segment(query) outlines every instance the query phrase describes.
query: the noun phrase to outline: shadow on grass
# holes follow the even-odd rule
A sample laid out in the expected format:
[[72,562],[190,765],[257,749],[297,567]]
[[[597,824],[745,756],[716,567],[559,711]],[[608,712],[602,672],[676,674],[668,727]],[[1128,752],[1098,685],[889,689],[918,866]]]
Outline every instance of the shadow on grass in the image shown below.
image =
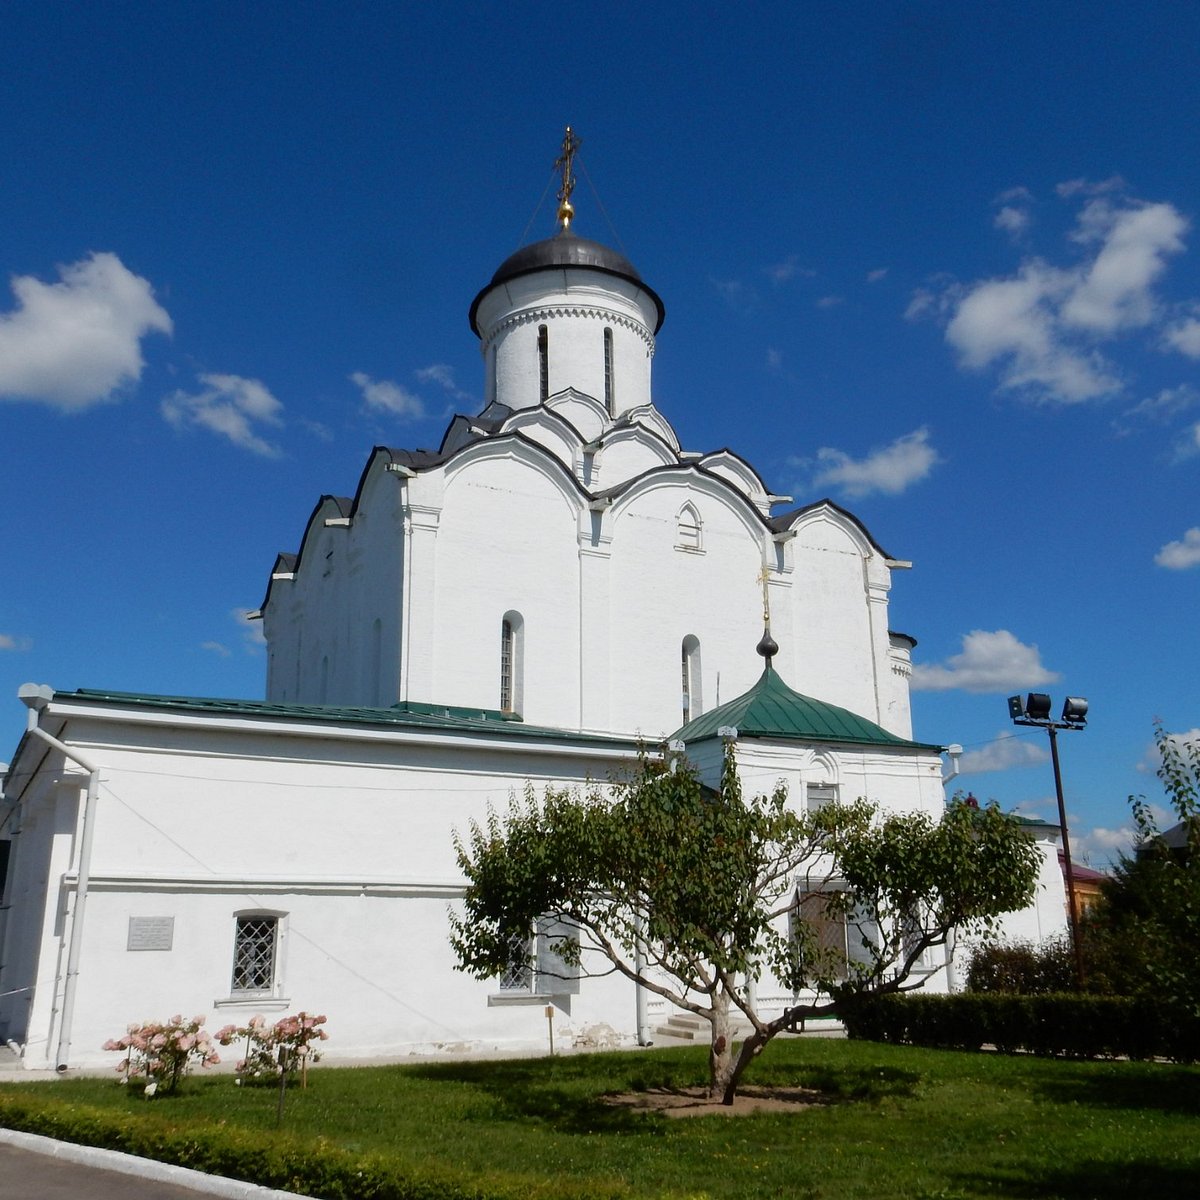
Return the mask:
[[[657,1113],[619,1108],[605,1102],[605,1095],[702,1087],[707,1083],[707,1061],[679,1052],[666,1055],[625,1057],[609,1054],[514,1060],[413,1064],[402,1068],[409,1077],[470,1085],[489,1095],[496,1104],[496,1115],[514,1120],[537,1121],[564,1133],[663,1133],[673,1123]],[[828,1102],[870,1102],[911,1095],[921,1076],[891,1067],[757,1064],[768,1068],[751,1072],[745,1083],[767,1087],[804,1087],[820,1091]],[[738,1119],[754,1120],[753,1114]]]
[[1101,1161],[1082,1164],[1072,1169],[1036,1171],[1019,1169],[988,1174],[982,1173],[958,1176],[956,1182],[967,1194],[1006,1197],[1012,1200],[1044,1200],[1047,1196],[1060,1200],[1131,1200],[1143,1197],[1156,1199],[1195,1196],[1200,1188],[1200,1174],[1196,1166],[1176,1165],[1146,1160],[1135,1162],[1116,1163]]
[[[1153,1110],[1182,1116],[1200,1116],[1200,1076],[1194,1068],[1151,1064],[1144,1070],[1135,1073],[1119,1069],[1105,1072],[1074,1070],[1064,1064],[1063,1070],[1038,1081],[1035,1089],[1044,1098],[1058,1104],[1079,1104],[1101,1109]],[[1117,1069],[1127,1064],[1113,1064]]]

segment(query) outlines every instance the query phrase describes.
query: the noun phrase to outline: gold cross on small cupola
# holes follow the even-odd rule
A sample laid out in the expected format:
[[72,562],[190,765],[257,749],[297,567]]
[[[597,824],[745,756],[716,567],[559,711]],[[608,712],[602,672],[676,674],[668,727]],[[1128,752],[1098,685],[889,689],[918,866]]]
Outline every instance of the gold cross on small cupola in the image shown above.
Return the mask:
[[574,157],[582,142],[574,133],[571,127],[567,125],[561,147],[561,152],[554,165],[556,169],[561,171],[561,182],[557,197],[559,201],[557,218],[563,230],[567,230],[574,215],[574,209],[570,199],[575,188],[574,165]]
[[770,671],[773,657],[778,653],[779,647],[772,637],[770,626],[770,610],[769,589],[770,571],[768,567],[764,565],[758,577],[762,587],[764,631],[763,636],[756,648],[757,653],[763,657],[765,661],[766,668]]

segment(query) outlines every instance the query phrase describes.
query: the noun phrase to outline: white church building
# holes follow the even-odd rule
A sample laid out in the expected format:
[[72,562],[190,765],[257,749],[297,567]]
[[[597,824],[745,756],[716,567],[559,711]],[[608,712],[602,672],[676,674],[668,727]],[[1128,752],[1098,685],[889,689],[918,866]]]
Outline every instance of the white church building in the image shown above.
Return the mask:
[[[268,659],[265,701],[22,688],[30,723],[1,782],[0,1033],[32,1068],[104,1064],[103,1042],[137,1019],[206,1011],[211,1026],[303,1009],[329,1014],[330,1052],[348,1056],[545,1045],[549,1005],[557,1038],[590,1043],[647,1041],[669,1013],[623,978],[548,980],[535,970],[483,983],[454,970],[447,913],[462,892],[451,836],[528,786],[587,785],[632,769],[640,749],[679,740],[704,774],[717,776],[723,743],[731,737],[746,790],[769,791],[782,779],[798,806],[865,796],[884,809],[940,813],[944,803],[942,747],[913,740],[909,696],[911,638],[888,627],[892,573],[910,566],[886,552],[857,518],[827,499],[792,508],[733,450],[689,451],[652,401],[651,370],[665,306],[625,257],[574,232],[568,155],[557,233],[506,258],[469,308],[486,375],[483,411],[453,417],[437,451],[374,448],[352,497],[321,496],[294,552],[277,555],[261,609]],[[1044,828],[1047,863],[1035,905],[1018,917],[1018,931],[1037,937],[1064,927],[1053,827]],[[778,651],[767,671],[755,652],[767,603]],[[765,979],[758,990],[764,1010],[792,999]],[[952,984],[946,962],[926,964],[935,989]]]

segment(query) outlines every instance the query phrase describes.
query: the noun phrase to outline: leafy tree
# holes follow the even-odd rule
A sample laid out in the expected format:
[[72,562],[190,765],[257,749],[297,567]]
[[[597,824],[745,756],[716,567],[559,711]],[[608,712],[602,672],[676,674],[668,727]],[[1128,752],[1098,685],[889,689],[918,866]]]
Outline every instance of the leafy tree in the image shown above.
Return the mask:
[[[540,799],[530,789],[502,816],[493,811],[454,840],[459,863],[468,881],[462,914],[452,914],[452,941],[461,969],[482,979],[533,965],[528,946],[531,928],[552,929],[562,974],[620,974],[710,1023],[710,1096],[731,1104],[745,1069],[775,1035],[813,1016],[836,1013],[863,994],[909,990],[925,980],[911,974],[929,948],[943,945],[954,927],[979,928],[1030,899],[1039,855],[1031,840],[999,809],[952,804],[940,822],[920,813],[881,815],[863,801],[800,815],[787,806],[786,789],[745,800],[730,751],[719,790],[706,789],[687,762],[643,762],[634,778],[585,795],[550,789]],[[792,994],[815,989],[817,998],[799,1001],[769,1020],[758,1013],[749,983],[766,969]],[[846,922],[850,954],[822,944],[830,919]],[[739,1047],[733,1043],[733,1024],[739,1013],[751,1027]]]
[[1097,989],[1142,996],[1151,1001],[1166,1001],[1194,1017],[1200,1016],[1200,972],[1195,951],[1200,942],[1200,740],[1182,741],[1155,724],[1155,742],[1160,756],[1159,776],[1180,829],[1179,844],[1169,845],[1160,833],[1151,808],[1145,797],[1129,797],[1138,834],[1134,857],[1123,856],[1102,889],[1100,901],[1089,910],[1084,925],[1084,945],[1088,963],[1089,984]]

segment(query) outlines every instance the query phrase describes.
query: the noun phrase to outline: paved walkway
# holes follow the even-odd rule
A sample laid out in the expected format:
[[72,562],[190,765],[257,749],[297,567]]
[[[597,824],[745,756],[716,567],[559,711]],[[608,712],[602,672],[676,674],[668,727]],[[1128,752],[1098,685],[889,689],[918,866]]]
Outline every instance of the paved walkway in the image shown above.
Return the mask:
[[195,1200],[214,1196],[232,1200],[295,1200],[295,1194],[205,1174],[116,1152],[55,1141],[45,1137],[0,1129],[0,1200]]

